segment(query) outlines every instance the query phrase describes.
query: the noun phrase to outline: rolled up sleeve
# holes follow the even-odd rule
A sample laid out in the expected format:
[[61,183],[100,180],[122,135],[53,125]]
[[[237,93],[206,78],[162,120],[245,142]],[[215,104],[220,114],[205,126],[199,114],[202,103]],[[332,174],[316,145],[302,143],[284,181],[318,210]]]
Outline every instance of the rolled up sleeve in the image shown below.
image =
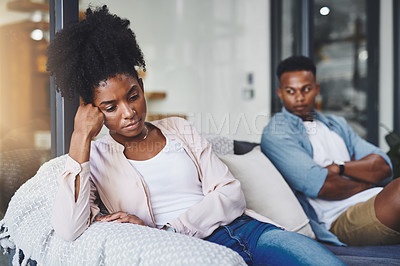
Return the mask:
[[269,125],[264,129],[261,141],[261,150],[271,161],[287,181],[291,188],[302,193],[308,197],[312,198],[316,198],[326,179],[328,172],[328,170],[317,165],[308,151],[302,146],[297,137],[289,135],[297,133],[291,133],[286,130],[276,131]]

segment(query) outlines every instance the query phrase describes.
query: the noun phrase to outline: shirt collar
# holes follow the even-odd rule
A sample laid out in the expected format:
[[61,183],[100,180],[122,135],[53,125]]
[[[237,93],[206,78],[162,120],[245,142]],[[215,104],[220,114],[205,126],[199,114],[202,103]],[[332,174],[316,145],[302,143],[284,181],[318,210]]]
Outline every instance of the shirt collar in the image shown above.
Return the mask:
[[[302,118],[294,114],[287,111],[285,107],[282,107],[282,112],[284,115],[291,123],[296,125],[303,124]],[[321,113],[318,111],[314,110],[314,119],[317,120],[321,121],[323,123],[327,126],[329,127],[330,125],[329,121],[326,116],[325,116]]]

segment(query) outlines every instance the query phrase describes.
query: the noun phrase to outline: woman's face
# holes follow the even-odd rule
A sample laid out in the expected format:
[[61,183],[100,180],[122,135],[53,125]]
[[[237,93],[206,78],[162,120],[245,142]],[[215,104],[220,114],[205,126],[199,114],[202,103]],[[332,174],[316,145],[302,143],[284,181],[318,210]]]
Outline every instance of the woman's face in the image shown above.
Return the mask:
[[144,95],[143,84],[141,79],[138,80],[130,75],[124,74],[117,74],[114,78],[110,78],[104,81],[100,82],[99,86],[95,88],[94,101],[94,105],[98,107],[104,115],[105,120],[105,124],[110,131],[110,134],[118,141],[122,141],[126,138],[140,136],[144,130],[144,125],[146,114],[146,103]]

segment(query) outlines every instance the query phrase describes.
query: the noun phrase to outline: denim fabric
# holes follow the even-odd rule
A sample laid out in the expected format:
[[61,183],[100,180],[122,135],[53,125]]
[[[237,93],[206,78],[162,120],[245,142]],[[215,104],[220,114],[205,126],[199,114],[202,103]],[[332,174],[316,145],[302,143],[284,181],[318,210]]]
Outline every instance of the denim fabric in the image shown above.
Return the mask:
[[[271,120],[268,125],[264,128],[261,141],[261,149],[273,163],[288,182],[304,209],[307,215],[313,222],[310,223],[319,240],[330,242],[334,243],[338,245],[344,245],[330,232],[319,225],[315,212],[308,202],[306,197],[316,198],[325,181],[328,171],[326,168],[319,167],[313,160],[313,149],[305,127],[301,118],[289,112],[284,107],[281,112],[276,114]],[[331,130],[338,134],[344,141],[351,158],[358,160],[368,155],[373,153],[381,155],[392,168],[390,158],[377,147],[369,143],[360,137],[353,131],[344,118],[333,116],[326,116],[316,111],[315,118],[323,123]]]
[[293,232],[285,231],[273,225],[260,222],[247,216],[240,216],[229,225],[221,226],[208,237],[205,240],[228,247],[239,253],[248,265],[345,265],[327,249],[317,242],[305,236]]

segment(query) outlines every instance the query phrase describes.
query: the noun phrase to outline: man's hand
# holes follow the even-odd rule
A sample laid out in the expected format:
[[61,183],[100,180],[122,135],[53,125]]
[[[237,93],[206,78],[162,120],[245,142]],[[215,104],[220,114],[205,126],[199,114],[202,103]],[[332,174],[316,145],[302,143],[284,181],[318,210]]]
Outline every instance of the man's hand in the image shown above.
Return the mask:
[[126,213],[126,212],[119,211],[112,214],[101,216],[96,217],[95,221],[105,222],[124,223],[129,223],[141,225],[146,226],[146,225],[141,219],[134,215]]
[[373,184],[378,183],[391,175],[392,173],[390,166],[386,162],[383,157],[377,154],[370,154],[359,160],[353,160],[349,162],[345,162],[344,175],[355,179]]
[[337,174],[328,170],[329,171],[324,184],[323,185],[318,194],[318,198],[329,200],[340,200],[345,199],[354,195],[360,192],[372,187],[372,184],[365,182],[352,180]]
[[340,169],[338,166],[332,163],[332,164],[325,167],[326,169],[327,167],[328,171],[337,175],[339,175]]
[[330,200],[338,200],[345,199],[355,194],[372,187],[375,184],[391,175],[391,171],[390,167],[380,155],[376,154],[370,154],[357,161],[353,160],[345,163],[343,176],[339,176],[340,168],[336,165],[332,164],[325,167],[328,171],[328,174],[324,183],[318,195],[319,198]]

